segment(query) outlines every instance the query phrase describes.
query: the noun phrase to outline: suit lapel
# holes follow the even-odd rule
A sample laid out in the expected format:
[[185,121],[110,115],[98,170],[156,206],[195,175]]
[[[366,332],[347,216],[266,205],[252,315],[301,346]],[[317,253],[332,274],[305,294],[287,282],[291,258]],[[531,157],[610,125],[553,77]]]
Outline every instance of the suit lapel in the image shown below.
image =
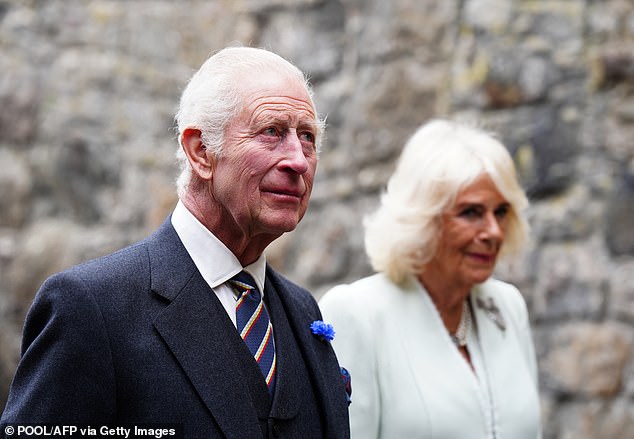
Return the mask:
[[184,248],[168,219],[149,241],[149,253],[152,277],[151,282],[152,290],[170,302],[154,321],[154,325],[227,438],[259,437],[262,433],[257,421],[258,415],[266,417],[267,413],[256,413],[256,409],[247,402],[251,399],[247,382],[237,355],[244,346],[222,306],[202,277]]
[[466,389],[471,389],[477,387],[477,381],[469,367],[453,344],[431,299],[419,282],[411,278],[404,292],[395,287],[394,296],[391,301],[396,308],[391,313],[395,316],[400,316],[398,324],[399,332],[393,335],[396,339],[400,337],[403,341],[404,350],[410,364],[411,372],[414,376],[421,401],[426,401],[429,397],[429,379],[436,372],[435,365],[439,358],[444,359],[443,368],[445,375],[451,377],[452,385]]
[[478,331],[480,341],[483,346],[483,351],[488,353],[498,349],[503,345],[506,334],[506,326],[508,323],[504,321],[504,317],[500,308],[500,304],[496,303],[491,296],[486,293],[486,283],[475,287],[470,299]]
[[324,437],[340,437],[348,424],[347,413],[347,404],[345,398],[345,390],[339,367],[333,350],[330,344],[321,340],[310,332],[310,324],[314,321],[322,318],[316,303],[313,308],[308,301],[313,298],[304,298],[305,291],[295,291],[296,287],[267,267],[267,280],[271,282],[277,293],[283,307],[291,329],[296,339],[308,372],[314,385],[314,391],[325,422]]
[[486,283],[475,287],[471,300],[475,323],[477,328],[482,360],[488,376],[496,379],[489,379],[489,385],[495,399],[500,391],[504,395],[508,390],[514,388],[518,375],[514,361],[521,357],[521,352],[516,351],[516,344],[508,343],[509,335],[506,326],[508,322],[501,326],[497,322],[498,316],[502,316],[502,310],[497,306],[501,306],[486,292]]
[[274,400],[271,416],[280,419],[290,419],[296,416],[301,405],[301,397],[296,380],[303,375],[299,369],[303,361],[300,353],[296,350],[292,332],[286,317],[281,303],[274,289],[269,282],[265,282],[265,298],[273,326],[276,348],[276,357],[277,367]]

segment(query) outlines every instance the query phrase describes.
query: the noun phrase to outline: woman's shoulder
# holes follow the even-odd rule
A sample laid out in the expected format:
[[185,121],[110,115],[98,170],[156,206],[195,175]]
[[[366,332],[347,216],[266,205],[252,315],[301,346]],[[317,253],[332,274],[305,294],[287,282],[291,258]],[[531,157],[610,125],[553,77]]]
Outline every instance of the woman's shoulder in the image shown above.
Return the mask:
[[500,309],[502,313],[510,317],[519,322],[525,322],[527,319],[527,311],[526,302],[523,296],[517,287],[510,283],[494,278],[490,278],[475,289],[475,295],[476,305],[488,307],[494,306]]
[[383,274],[379,273],[355,281],[350,283],[336,285],[325,293],[319,301],[319,305],[322,310],[327,312],[335,310],[339,313],[349,310],[354,310],[363,309],[363,314],[367,316],[384,313],[390,308],[390,304],[397,300],[398,296],[404,293],[402,289]]
[[494,278],[489,278],[488,280],[481,284],[476,289],[476,294],[482,296],[487,296],[499,301],[507,303],[512,306],[520,303],[524,303],[524,299],[518,288],[513,284]]
[[327,291],[318,302],[324,321],[331,323],[339,334],[339,338],[335,337],[335,344],[340,350],[342,343],[350,343],[358,345],[362,343],[372,343],[385,337],[385,332],[380,329],[399,318],[399,314],[395,312],[401,303],[404,292],[400,287],[392,282],[384,274],[375,274],[347,284],[340,284]]
[[513,295],[520,294],[518,288],[514,285],[508,282],[492,277],[491,277],[484,282],[476,287],[476,290],[497,296],[502,295],[509,294]]
[[336,285],[326,292],[319,303],[332,301],[345,302],[354,302],[361,301],[366,302],[370,300],[375,301],[387,300],[387,299],[400,291],[400,287],[395,284],[381,272],[373,275],[359,279],[350,283]]

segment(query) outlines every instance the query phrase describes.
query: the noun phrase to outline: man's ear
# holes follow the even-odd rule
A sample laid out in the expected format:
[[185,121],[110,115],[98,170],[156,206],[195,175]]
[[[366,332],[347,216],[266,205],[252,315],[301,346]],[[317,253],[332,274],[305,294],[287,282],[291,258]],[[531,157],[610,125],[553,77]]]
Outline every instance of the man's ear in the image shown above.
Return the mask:
[[203,180],[210,180],[212,175],[214,160],[213,154],[209,153],[202,141],[201,132],[200,130],[192,128],[186,128],[181,135],[181,145],[193,171]]

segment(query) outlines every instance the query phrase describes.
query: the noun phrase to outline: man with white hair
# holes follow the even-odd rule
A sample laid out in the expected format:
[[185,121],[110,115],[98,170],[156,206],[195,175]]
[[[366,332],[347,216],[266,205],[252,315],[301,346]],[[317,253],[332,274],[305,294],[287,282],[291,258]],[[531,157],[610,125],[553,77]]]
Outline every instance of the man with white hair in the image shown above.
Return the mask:
[[317,156],[323,125],[318,116],[305,77],[295,66],[273,53],[261,49],[236,47],[216,52],[194,75],[183,92],[177,116],[182,172],[177,182],[179,201],[172,214],[152,236],[125,249],[52,276],[41,287],[28,314],[24,330],[22,355],[2,418],[2,426],[23,424],[76,425],[98,429],[105,427],[164,428],[164,436],[219,438],[349,438],[346,390],[338,363],[326,336],[313,328],[321,324],[321,314],[310,293],[281,276],[267,265],[264,250],[273,240],[296,227],[307,209],[317,163]]

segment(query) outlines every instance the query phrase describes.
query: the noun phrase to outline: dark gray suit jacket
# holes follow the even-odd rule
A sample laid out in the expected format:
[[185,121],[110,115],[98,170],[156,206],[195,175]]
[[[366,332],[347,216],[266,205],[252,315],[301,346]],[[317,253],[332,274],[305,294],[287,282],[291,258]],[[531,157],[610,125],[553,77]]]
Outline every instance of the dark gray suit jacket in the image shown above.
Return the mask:
[[109,425],[152,423],[174,423],[183,426],[185,437],[249,439],[270,436],[307,439],[314,437],[349,438],[348,415],[345,391],[338,364],[331,346],[312,335],[309,325],[322,317],[319,308],[309,292],[292,283],[267,267],[265,296],[274,327],[277,359],[276,397],[271,401],[260,372],[219,301],[197,270],[168,219],[151,237],[115,253],[77,266],[49,278],[39,291],[27,317],[23,337],[22,354],[1,423],[35,423]]

